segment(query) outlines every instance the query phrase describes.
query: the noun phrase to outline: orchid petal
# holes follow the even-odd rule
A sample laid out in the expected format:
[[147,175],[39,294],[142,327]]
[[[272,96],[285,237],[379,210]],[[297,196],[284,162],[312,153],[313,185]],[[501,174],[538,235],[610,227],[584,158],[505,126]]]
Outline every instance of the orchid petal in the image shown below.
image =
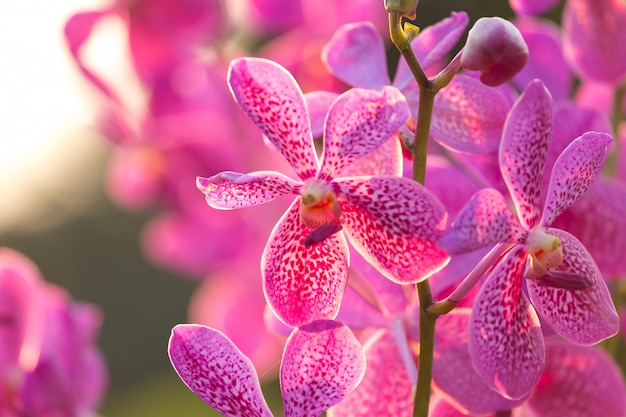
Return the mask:
[[566,289],[540,286],[533,280],[528,281],[528,294],[537,311],[556,332],[566,339],[578,344],[588,345],[597,343],[616,334],[619,328],[619,318],[605,282],[592,258],[580,241],[566,231],[550,228],[546,232],[559,238],[563,252],[563,263],[554,269],[558,271],[565,271],[592,279],[592,286],[584,290],[571,291]]
[[95,73],[85,65],[80,53],[84,43],[87,42],[93,29],[100,20],[112,14],[112,8],[99,11],[94,11],[79,13],[72,16],[67,22],[64,29],[64,34],[68,44],[69,49],[80,70],[85,77],[109,99],[115,104],[120,105],[121,103],[119,98],[110,86]]
[[[262,291],[261,273],[257,262],[250,262],[250,259],[260,259],[260,251],[255,248],[252,254],[247,254],[230,262],[225,262],[222,268],[213,268],[209,279],[204,279],[196,289],[189,304],[188,313],[188,320],[193,323],[205,325],[223,332],[253,364],[262,381],[273,379],[277,376],[278,367],[284,346],[284,339],[277,337],[277,334],[288,336],[291,332],[291,328],[284,331],[282,322],[276,329],[269,329],[264,319],[266,304]],[[240,317],[247,317],[244,323]],[[273,331],[278,329],[282,332]]]
[[622,41],[626,36],[626,4],[621,0],[607,0],[603,1],[587,0],[570,0],[565,3],[562,20],[563,26],[563,43],[565,56],[582,77],[598,81],[615,84],[621,81],[626,73],[626,44]]
[[300,183],[280,173],[271,171],[262,171],[245,174],[229,171],[225,171],[209,178],[198,177],[196,181],[197,188],[205,194],[208,206],[218,209],[233,209],[253,206],[270,201],[280,196],[290,194],[298,194],[300,189]]
[[[444,399],[443,396],[439,395],[434,391],[431,395],[431,400],[429,406],[429,416],[434,417],[465,417],[468,415],[461,411],[456,407],[449,403],[448,400]],[[495,414],[490,414],[483,417],[495,417]]]
[[294,169],[299,177],[304,180],[316,175],[318,168],[318,162],[313,145],[309,117],[303,94],[292,75],[282,67],[271,61],[260,58],[240,58],[232,61],[228,73],[228,82],[234,97],[241,108],[251,120],[280,152]]
[[542,377],[532,396],[524,408],[529,410],[534,415],[539,415],[543,417],[558,417],[566,415],[570,417],[620,417],[626,415],[626,387],[620,370],[612,359],[601,349],[594,347],[586,347],[574,345],[558,341],[554,341],[546,344],[546,362]]
[[503,137],[500,149],[499,158],[502,174],[515,204],[521,223],[525,228],[529,229],[538,224],[540,214],[541,184],[549,141],[551,136],[554,110],[552,100],[548,91],[540,80],[535,80],[528,85],[509,113],[504,128]]
[[263,397],[257,375],[252,364],[227,337],[218,331],[205,326],[190,324],[174,326],[169,342],[168,351],[173,366],[180,377],[191,390],[205,402],[227,417],[273,417]]
[[545,205],[540,224],[544,226],[550,225],[554,219],[581,197],[593,183],[603,167],[607,153],[607,146],[612,140],[611,136],[605,133],[595,132],[587,132],[573,141],[563,152],[553,167]]
[[626,251],[626,233],[615,233],[626,229],[626,207],[624,203],[626,199],[626,187],[620,183],[612,182],[599,178],[581,198],[555,220],[553,226],[560,229],[565,230],[576,236],[590,253],[597,264],[603,276],[607,279],[613,279],[626,275],[626,264],[623,260],[623,256]]
[[325,118],[332,103],[338,97],[337,93],[322,91],[317,91],[305,94],[305,98],[310,117],[312,134],[314,138],[321,137],[323,134]]
[[385,417],[408,417],[412,416],[413,400],[413,385],[409,377],[394,338],[388,331],[381,331],[369,338],[364,347],[367,360],[367,366],[364,377],[357,389],[341,402],[328,411],[328,417],[366,417],[370,416]]
[[434,195],[418,183],[406,178],[392,177],[353,177],[337,179],[333,184],[338,188],[345,230],[355,248],[384,275],[395,282],[404,284],[422,281],[445,266],[449,259],[446,253],[436,245],[446,227],[447,215],[444,208]]
[[465,172],[460,168],[461,164],[455,165],[447,159],[441,156],[429,154],[427,161],[425,186],[436,195],[446,208],[448,212],[450,220],[453,220],[473,195],[479,188],[475,181]]
[[505,410],[510,409],[526,401],[525,397],[515,401],[507,400],[489,387],[478,375],[473,367],[468,346],[468,326],[471,309],[466,308],[457,308],[452,312],[440,317],[437,321],[437,331],[435,341],[435,354],[433,364],[433,380],[437,389],[442,392],[445,398],[467,414],[482,415],[497,410]]
[[0,328],[0,381],[7,383],[6,378],[14,378],[18,368],[30,372],[37,364],[41,349],[44,327],[44,313],[40,286],[42,282],[42,278],[38,269],[31,261],[19,252],[6,248],[0,248],[0,317],[2,321]]
[[432,137],[445,146],[457,151],[473,153],[484,153],[497,150],[500,143],[503,128],[508,110],[510,106],[504,95],[497,90],[484,85],[478,80],[469,76],[457,75],[448,86],[441,90],[435,98],[431,131]]
[[554,7],[560,0],[509,0],[510,7],[516,12],[514,13],[525,15],[530,14],[534,15],[543,13],[548,11]]
[[[513,79],[515,85],[521,89],[535,78],[541,78],[550,92],[555,102],[570,97],[574,79],[563,55],[560,39],[560,29],[554,22],[543,19],[529,17],[515,21],[515,25],[520,31],[529,49],[529,56],[527,64]],[[538,0],[542,3],[547,0]]]
[[464,253],[503,242],[523,243],[527,234],[526,230],[520,225],[518,220],[509,208],[505,199],[497,190],[485,188],[475,193],[457,217],[443,239],[439,242],[439,246],[444,248],[451,254]]
[[331,39],[322,51],[322,59],[334,75],[351,86],[374,89],[378,89],[391,84],[388,73],[385,58],[385,48],[379,32],[371,22],[358,22],[344,25],[335,32]]
[[[449,53],[463,34],[469,21],[468,15],[464,12],[452,12],[450,16],[433,25],[427,27],[417,35],[417,37],[412,41],[411,46],[415,54],[423,69],[427,71],[436,65],[443,58]],[[401,59],[399,63],[393,85],[404,91],[405,87],[415,79],[405,60]]]
[[[556,106],[553,129],[553,133],[546,158],[546,167],[553,167],[556,161],[571,142],[576,138],[590,131],[612,133],[612,130],[608,116],[598,109],[589,107],[569,101],[560,101]],[[543,177],[544,191],[547,190],[550,179],[551,171],[546,170]]]
[[[368,328],[378,328],[385,327],[388,323],[388,319],[376,308],[371,304],[359,293],[349,285],[346,288],[338,315],[337,320],[354,330],[358,330]],[[350,275],[350,282],[353,278],[353,275]]]
[[373,151],[386,141],[408,120],[410,115],[408,106],[401,92],[393,87],[384,87],[381,91],[358,89],[352,89],[341,95],[332,105],[327,116],[325,128],[323,160],[320,172],[320,177],[329,179],[335,177],[342,169],[363,156]]
[[356,278],[364,281],[363,286],[363,291],[368,293],[380,310],[388,316],[392,316],[401,315],[405,313],[411,302],[406,293],[404,287],[388,279],[377,269],[368,262],[355,250],[351,250],[351,269],[356,272],[355,276],[350,278],[351,285],[355,285]]
[[339,175],[343,177],[354,176],[379,175],[402,176],[403,168],[403,160],[402,145],[398,137],[394,135],[373,151],[357,160],[351,164],[342,169]]
[[262,257],[261,268],[263,274],[265,298],[275,314],[285,323],[292,326],[299,326],[320,319],[333,319],[337,315],[344,290],[347,282],[349,255],[347,244],[342,233],[335,234],[318,244],[311,246],[304,246],[304,240],[312,230],[302,223],[299,213],[300,202],[297,198],[276,225],[269,238]]
[[336,322],[328,321],[315,321],[294,331],[286,343],[280,375],[281,388],[285,412],[285,417],[316,417],[340,401],[356,388],[365,373],[365,355],[359,342],[349,328]]
[[539,381],[544,363],[544,343],[538,317],[522,290],[522,275],[526,259],[525,247],[518,245],[500,260],[487,279],[476,299],[470,318],[469,341],[469,349],[476,371],[490,387],[509,399],[519,399],[528,394]]

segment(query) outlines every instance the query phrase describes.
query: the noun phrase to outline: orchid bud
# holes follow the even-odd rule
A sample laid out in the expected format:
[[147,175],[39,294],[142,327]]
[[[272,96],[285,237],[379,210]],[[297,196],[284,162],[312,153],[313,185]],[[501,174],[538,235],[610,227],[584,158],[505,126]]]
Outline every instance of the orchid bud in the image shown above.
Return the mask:
[[416,11],[418,0],[385,0],[385,8],[388,13],[395,12],[399,12],[400,15],[412,20],[416,18]]
[[513,78],[527,63],[529,53],[528,48],[519,30],[510,22],[498,17],[480,18],[469,31],[467,41],[461,56],[461,66],[466,69],[480,71],[480,81],[489,86],[499,85]]

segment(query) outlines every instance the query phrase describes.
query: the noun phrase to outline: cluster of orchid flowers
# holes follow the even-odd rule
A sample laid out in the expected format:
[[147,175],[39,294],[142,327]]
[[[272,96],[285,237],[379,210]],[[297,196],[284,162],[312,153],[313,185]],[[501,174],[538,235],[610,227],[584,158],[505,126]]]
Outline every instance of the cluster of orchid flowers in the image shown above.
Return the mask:
[[[67,23],[65,36],[80,71],[107,99],[97,126],[111,142],[114,153],[106,183],[113,200],[129,210],[156,210],[157,216],[145,227],[141,241],[147,255],[156,263],[202,283],[190,304],[190,323],[173,328],[168,350],[173,367],[193,392],[225,416],[271,416],[257,375],[274,376],[278,361],[285,416],[480,416],[626,416],[626,383],[610,353],[595,345],[618,333],[623,292],[626,210],[626,172],[623,153],[626,77],[626,4],[621,0],[565,0],[561,26],[538,16],[557,6],[558,0],[510,0],[517,17],[512,22],[499,18],[480,18],[466,34],[469,17],[460,11],[423,30],[401,20],[419,17],[417,0],[279,1],[242,0],[240,7],[217,0],[120,0],[101,10],[76,14]],[[44,297],[55,315],[30,312],[40,304],[26,297],[39,282],[32,266],[12,252],[0,253],[0,295],[8,300],[5,319],[7,366],[0,375],[15,415],[39,415],[47,389],[67,389],[67,416],[97,407],[105,371],[92,346],[99,316],[90,308],[73,308],[57,289]],[[130,111],[126,90],[89,65],[83,53],[98,22],[112,17],[125,22],[132,65],[143,93],[140,111]],[[43,342],[42,320],[58,320],[57,326],[70,326],[75,338]],[[385,40],[389,37],[402,55],[392,82],[388,74]],[[82,388],[65,386],[84,377],[96,378]],[[245,49],[248,40],[268,38],[260,47]],[[45,355],[60,342],[64,357]],[[450,52],[467,33],[461,50],[450,60]]]

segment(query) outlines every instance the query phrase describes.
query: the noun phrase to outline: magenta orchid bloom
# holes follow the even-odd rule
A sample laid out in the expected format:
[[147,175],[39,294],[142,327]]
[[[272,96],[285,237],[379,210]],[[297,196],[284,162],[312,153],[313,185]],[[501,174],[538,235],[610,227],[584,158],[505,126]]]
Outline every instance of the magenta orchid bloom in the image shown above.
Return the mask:
[[65,291],[54,285],[45,282],[36,266],[20,253],[7,248],[0,248],[0,312],[3,322],[0,331],[0,416],[77,416],[92,415],[102,400],[108,382],[106,368],[102,355],[95,344],[102,319],[100,309],[91,305],[72,301]]
[[[562,337],[577,344],[590,345],[614,335],[619,327],[618,316],[603,278],[594,260],[579,240],[565,231],[549,227],[555,218],[578,199],[591,185],[602,167],[611,138],[607,133],[587,132],[572,142],[555,161],[542,212],[540,207],[543,171],[553,124],[553,103],[545,86],[537,80],[530,83],[511,110],[506,123],[499,155],[501,170],[520,220],[511,212],[503,196],[495,190],[484,189],[476,193],[458,217],[441,244],[454,254],[496,244],[507,245],[511,248],[494,266],[476,299],[470,322],[469,346],[476,370],[488,385],[508,398],[517,399],[526,395],[539,381],[544,362],[544,343],[537,313]],[[524,276],[528,294],[524,290]]]
[[[285,417],[316,417],[350,393],[359,384],[365,370],[365,358],[360,343],[347,327],[333,321],[316,321],[293,331],[286,344],[280,371],[280,381],[284,407]],[[264,400],[257,374],[249,359],[223,334],[206,326],[187,324],[174,327],[169,343],[168,351],[172,364],[185,384],[204,401],[227,417],[271,417],[272,413]]]
[[235,99],[248,116],[287,160],[300,179],[294,180],[278,172],[262,171],[247,174],[223,172],[210,178],[198,177],[197,187],[205,193],[207,203],[214,208],[231,209],[252,206],[289,194],[298,196],[278,222],[270,236],[261,263],[266,299],[279,318],[289,325],[297,326],[319,319],[331,319],[336,316],[347,280],[349,256],[347,244],[342,229],[360,253],[390,279],[404,283],[421,281],[444,266],[450,258],[436,244],[446,226],[447,216],[444,208],[434,195],[418,184],[406,178],[391,176],[337,177],[343,169],[390,138],[409,117],[408,108],[401,93],[395,88],[386,87],[379,91],[354,89],[339,96],[332,104],[325,123],[324,149],[320,165],[314,148],[308,112],[302,92],[291,75],[279,65],[267,60],[255,58],[242,58],[232,62],[228,78]]
[[[579,417],[623,417],[626,413],[626,385],[619,369],[607,353],[600,348],[570,344],[555,337],[546,338],[545,364],[539,382],[528,396],[516,401],[511,401],[501,397],[487,386],[475,372],[470,361],[466,328],[470,314],[469,309],[460,309],[440,318],[442,323],[438,323],[438,353],[433,368],[436,396],[433,401],[429,417],[455,417],[472,416],[495,417],[502,415],[521,417],[539,416],[546,417],[574,416]],[[510,414],[498,413],[510,410]]]

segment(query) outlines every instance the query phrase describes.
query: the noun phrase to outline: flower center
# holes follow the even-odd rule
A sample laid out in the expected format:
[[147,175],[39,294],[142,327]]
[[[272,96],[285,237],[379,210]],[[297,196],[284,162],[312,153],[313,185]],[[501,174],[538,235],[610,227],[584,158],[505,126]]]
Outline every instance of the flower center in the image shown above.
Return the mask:
[[326,223],[340,223],[341,209],[336,197],[326,182],[314,181],[305,183],[301,197],[300,216],[305,225],[310,228],[315,229]]
[[548,274],[548,270],[557,266],[563,262],[563,253],[560,238],[549,234],[543,229],[536,229],[531,231],[526,241],[526,248],[530,256],[530,265],[526,272],[526,277],[532,279],[537,279]]

